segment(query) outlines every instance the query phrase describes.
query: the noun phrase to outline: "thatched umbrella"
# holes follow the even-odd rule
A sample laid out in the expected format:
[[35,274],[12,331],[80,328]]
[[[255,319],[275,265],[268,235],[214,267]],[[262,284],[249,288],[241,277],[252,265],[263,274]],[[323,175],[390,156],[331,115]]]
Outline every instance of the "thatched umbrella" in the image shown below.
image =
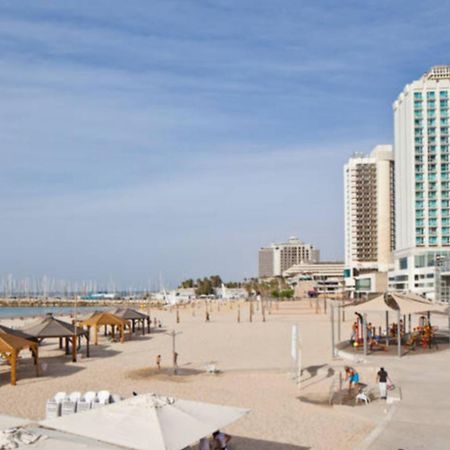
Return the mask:
[[11,366],[10,384],[16,385],[17,358],[20,351],[25,348],[29,348],[32,353],[35,365],[36,365],[36,376],[39,376],[38,350],[38,346],[37,342],[33,342],[22,338],[18,336],[0,332],[0,353],[5,354]]
[[83,335],[87,341],[87,355],[89,358],[89,339],[86,331],[79,327],[75,327],[74,325],[55,318],[50,312],[43,318],[38,319],[27,327],[21,330],[22,332],[35,338],[40,342],[45,339],[52,338],[60,338],[60,348],[62,348],[62,340],[65,339],[65,343],[66,355],[69,351],[69,341],[72,345],[72,358],[73,362],[76,362],[77,356],[77,339]]
[[145,334],[145,322],[147,322],[148,332],[150,332],[150,316],[134,309],[128,308],[117,308],[113,310],[112,309],[111,313],[125,320],[131,321],[132,327],[132,332],[135,332],[135,322],[141,323],[142,329],[142,334]]
[[111,326],[112,332],[112,336],[114,339],[114,331],[115,327],[118,327],[120,334],[120,340],[123,344],[124,340],[124,330],[127,324],[127,321],[111,313],[107,312],[100,312],[87,319],[80,321],[80,325],[89,327],[88,328],[89,331],[91,327],[94,327],[95,333],[95,345],[99,344],[98,343],[98,328],[101,326]]

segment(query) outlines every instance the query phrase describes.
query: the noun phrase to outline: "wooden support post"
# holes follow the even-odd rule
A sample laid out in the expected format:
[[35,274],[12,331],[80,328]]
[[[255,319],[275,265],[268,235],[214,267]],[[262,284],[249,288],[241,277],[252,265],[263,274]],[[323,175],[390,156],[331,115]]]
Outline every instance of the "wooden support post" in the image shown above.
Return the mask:
[[398,357],[400,357],[402,356],[401,347],[401,334],[400,323],[401,315],[400,310],[398,310],[397,315],[397,349]]
[[94,343],[96,345],[98,345],[98,327],[96,326],[94,326],[94,331],[95,335],[94,340],[95,338]]
[[10,363],[11,369],[10,381],[11,385],[16,385],[16,380],[17,362],[17,358],[18,354],[16,350],[13,350],[10,355]]
[[135,333],[135,319],[132,319],[132,333]]
[[252,322],[253,314],[252,302],[253,301],[249,300],[249,322]]
[[59,349],[62,349],[63,347],[63,339],[61,336],[59,339]]
[[90,327],[88,327],[88,329],[86,337],[87,342],[86,343],[86,355],[89,359],[90,355]]
[[120,342],[123,343],[124,343],[124,327],[122,324],[120,327]]
[[33,351],[33,353],[36,369],[36,376],[39,377],[40,375],[39,357],[39,350],[37,345]]
[[145,335],[145,318],[141,320],[142,331],[142,335]]
[[72,345],[72,362],[76,362],[77,360],[77,336],[75,335],[71,337]]
[[68,355],[69,353],[69,339],[67,336],[65,339],[65,354]]

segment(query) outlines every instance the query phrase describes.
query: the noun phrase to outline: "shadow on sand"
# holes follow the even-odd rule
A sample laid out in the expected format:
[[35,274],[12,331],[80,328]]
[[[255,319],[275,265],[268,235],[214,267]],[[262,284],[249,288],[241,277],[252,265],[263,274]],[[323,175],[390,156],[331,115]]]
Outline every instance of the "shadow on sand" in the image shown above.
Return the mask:
[[[22,381],[27,380],[27,384],[39,382],[41,378],[54,377],[62,377],[71,375],[85,369],[85,368],[70,361],[63,356],[59,357],[39,358],[41,367],[40,376],[36,377],[36,370],[31,358],[20,360],[17,371],[17,384],[20,385]],[[10,369],[9,365],[5,365],[1,370],[0,375],[0,386],[8,385],[10,382]]]
[[205,371],[201,370],[188,368],[184,367],[179,367],[176,374],[174,374],[173,368],[163,367],[159,370],[155,367],[148,367],[131,371],[127,373],[127,377],[134,380],[139,380],[151,378],[161,381],[184,382],[188,381],[191,377],[199,375],[205,374]]
[[230,441],[229,449],[232,450],[308,450],[311,448],[309,447],[277,442],[255,439],[244,437],[237,436],[233,436],[231,443]]

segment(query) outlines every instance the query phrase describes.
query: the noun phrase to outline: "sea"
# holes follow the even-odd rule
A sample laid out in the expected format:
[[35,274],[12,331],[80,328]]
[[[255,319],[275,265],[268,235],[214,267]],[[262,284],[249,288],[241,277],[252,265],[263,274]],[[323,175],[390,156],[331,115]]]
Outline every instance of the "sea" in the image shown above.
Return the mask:
[[[74,307],[64,306],[56,306],[48,307],[44,306],[28,307],[8,307],[0,306],[0,318],[12,318],[23,317],[42,316],[48,313],[51,313],[55,315],[69,315],[74,313]],[[104,310],[112,309],[112,306],[77,306],[77,315],[81,316],[90,312]]]

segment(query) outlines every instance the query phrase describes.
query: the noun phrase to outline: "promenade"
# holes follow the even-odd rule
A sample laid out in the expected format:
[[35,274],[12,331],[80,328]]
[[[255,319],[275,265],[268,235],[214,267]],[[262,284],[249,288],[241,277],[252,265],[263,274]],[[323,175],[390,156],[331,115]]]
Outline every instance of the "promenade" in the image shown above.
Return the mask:
[[390,407],[387,413],[389,420],[382,421],[376,429],[366,439],[359,449],[370,450],[401,449],[407,450],[430,449],[445,449],[450,448],[450,396],[447,389],[450,384],[450,351],[446,350],[433,354],[396,360],[384,361],[385,366],[395,383],[400,383],[402,392],[402,401]]

